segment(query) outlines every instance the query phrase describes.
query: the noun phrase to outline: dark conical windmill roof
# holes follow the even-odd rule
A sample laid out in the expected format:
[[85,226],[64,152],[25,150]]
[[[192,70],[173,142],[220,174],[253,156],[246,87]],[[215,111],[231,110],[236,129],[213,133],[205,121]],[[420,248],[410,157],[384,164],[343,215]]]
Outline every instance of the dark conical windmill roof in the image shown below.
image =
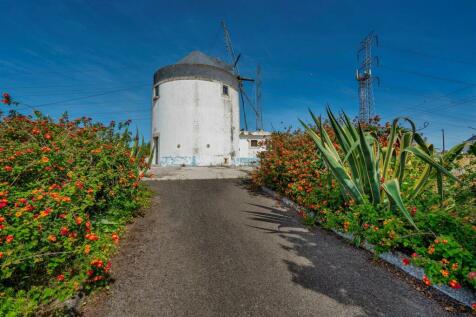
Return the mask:
[[214,57],[209,56],[200,51],[193,51],[190,53],[178,62],[176,63],[179,64],[193,64],[208,65],[216,67],[227,70],[228,71],[232,71],[232,66]]

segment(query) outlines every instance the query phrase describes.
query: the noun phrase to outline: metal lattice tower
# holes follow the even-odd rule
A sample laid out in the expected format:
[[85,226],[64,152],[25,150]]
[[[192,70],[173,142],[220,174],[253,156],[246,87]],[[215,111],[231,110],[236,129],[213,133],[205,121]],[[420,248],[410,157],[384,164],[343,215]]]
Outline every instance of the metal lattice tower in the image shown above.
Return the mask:
[[378,57],[372,55],[372,45],[378,46],[378,37],[372,32],[364,38],[360,43],[360,47],[357,53],[357,57],[360,64],[359,68],[356,71],[356,79],[359,85],[358,89],[359,91],[359,122],[364,123],[369,123],[374,114],[374,110],[373,81],[376,80],[379,82],[379,78],[372,75],[372,64],[374,63],[378,65]]
[[256,117],[256,130],[262,130],[263,128],[262,112],[261,101],[261,87],[262,83],[261,76],[261,66],[257,65],[255,85],[255,97]]

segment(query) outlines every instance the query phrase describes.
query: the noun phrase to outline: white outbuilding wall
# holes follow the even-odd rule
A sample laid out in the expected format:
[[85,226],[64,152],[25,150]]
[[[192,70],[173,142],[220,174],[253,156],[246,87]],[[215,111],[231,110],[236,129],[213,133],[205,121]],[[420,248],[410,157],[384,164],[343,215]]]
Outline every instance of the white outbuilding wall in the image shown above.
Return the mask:
[[[152,110],[152,142],[157,142],[158,147],[154,153],[153,163],[164,166],[173,165],[207,166],[212,165],[237,165],[239,153],[239,96],[236,89],[219,81],[196,78],[175,78],[158,83],[158,96],[154,96]],[[225,84],[228,88],[228,95],[224,94],[223,88]]]
[[271,133],[264,131],[241,131],[239,138],[239,146],[240,160],[239,158],[240,165],[253,165],[258,163],[258,154],[261,152],[267,150],[266,141],[271,138]]

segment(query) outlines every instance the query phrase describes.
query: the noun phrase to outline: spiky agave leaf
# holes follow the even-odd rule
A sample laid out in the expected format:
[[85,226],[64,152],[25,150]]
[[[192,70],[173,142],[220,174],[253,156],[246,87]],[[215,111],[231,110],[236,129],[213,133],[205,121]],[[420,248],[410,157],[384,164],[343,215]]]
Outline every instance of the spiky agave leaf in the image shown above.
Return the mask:
[[385,182],[382,186],[385,191],[390,199],[392,200],[395,206],[399,209],[410,224],[417,230],[418,230],[418,228],[413,220],[412,216],[411,215],[404,205],[401,195],[399,183],[397,179],[392,179],[390,180]]
[[351,178],[346,171],[340,160],[337,160],[334,154],[328,149],[326,147],[321,138],[306,124],[301,120],[299,120],[303,126],[305,130],[311,137],[314,141],[318,149],[330,170],[344,188],[356,201],[361,202],[363,201],[363,196]]

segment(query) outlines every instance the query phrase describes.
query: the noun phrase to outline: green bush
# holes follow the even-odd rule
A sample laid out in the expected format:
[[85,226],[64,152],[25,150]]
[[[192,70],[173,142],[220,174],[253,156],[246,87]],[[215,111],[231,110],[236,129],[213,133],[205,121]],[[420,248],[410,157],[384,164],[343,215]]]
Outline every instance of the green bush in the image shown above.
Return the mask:
[[110,266],[108,259],[116,247],[124,230],[124,225],[146,201],[147,192],[139,183],[146,163],[130,145],[131,138],[129,133],[118,133],[113,122],[108,127],[85,118],[70,121],[65,115],[56,122],[38,113],[33,118],[13,112],[0,119],[0,315],[29,315],[36,311],[45,313],[61,306],[61,302],[78,292],[87,292],[108,282]]

